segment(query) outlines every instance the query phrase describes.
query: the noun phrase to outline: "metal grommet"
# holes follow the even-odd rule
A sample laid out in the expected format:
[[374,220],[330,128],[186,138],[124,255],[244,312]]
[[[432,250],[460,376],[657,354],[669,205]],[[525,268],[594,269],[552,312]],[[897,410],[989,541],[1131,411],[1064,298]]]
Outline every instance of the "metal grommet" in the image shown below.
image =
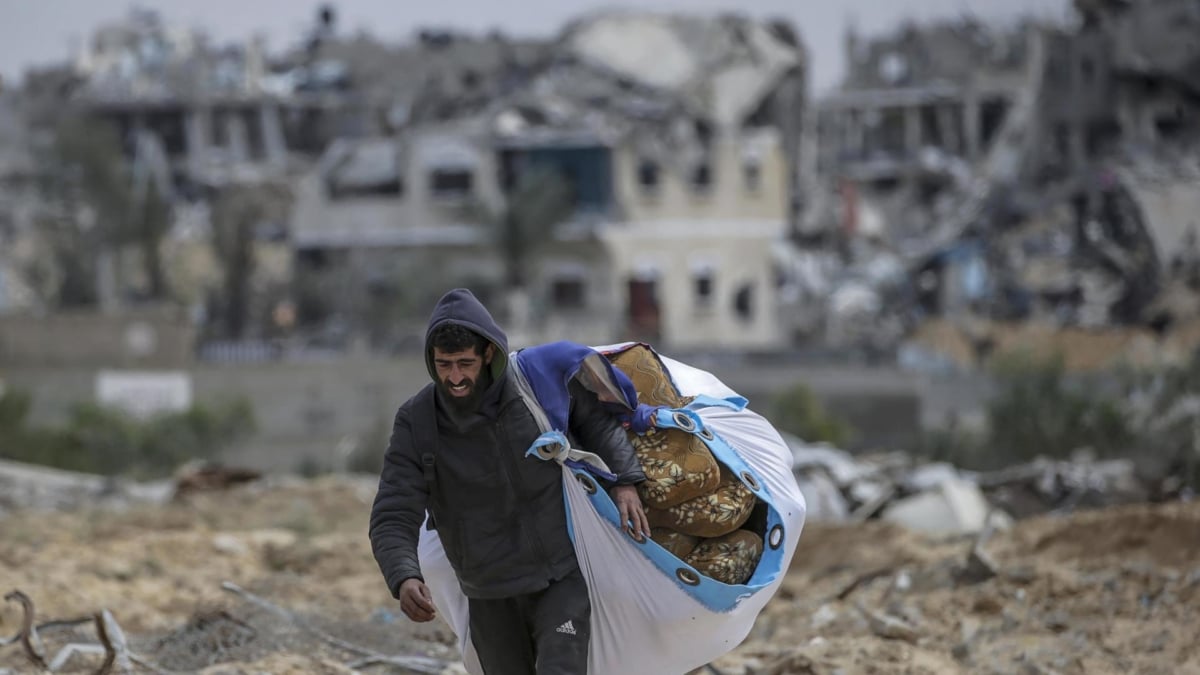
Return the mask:
[[783,544],[783,529],[782,525],[777,524],[773,526],[768,534],[767,541],[771,549],[777,549]]
[[681,411],[673,413],[672,418],[676,426],[681,430],[687,432],[691,432],[696,429],[696,425],[693,419]]
[[598,490],[596,483],[590,477],[583,474],[576,474],[576,478],[586,492],[590,495],[594,495]]
[[712,432],[706,428],[701,429],[698,435],[704,440],[709,441],[713,440],[715,438]]
[[741,471],[740,476],[741,480],[753,491],[760,491],[760,485],[756,478],[748,471]]
[[557,443],[546,445],[538,448],[538,453],[541,458],[547,460],[555,458],[561,450],[561,444]]
[[691,586],[695,586],[699,585],[700,581],[698,574],[690,569],[684,568],[679,568],[676,572],[677,578],[685,584]]

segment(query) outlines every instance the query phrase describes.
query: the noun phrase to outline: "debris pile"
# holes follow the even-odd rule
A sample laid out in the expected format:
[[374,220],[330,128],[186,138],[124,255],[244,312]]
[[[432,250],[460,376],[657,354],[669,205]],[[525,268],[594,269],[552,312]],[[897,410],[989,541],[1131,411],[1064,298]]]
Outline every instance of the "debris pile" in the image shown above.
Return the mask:
[[806,498],[811,522],[858,523],[874,518],[896,523],[918,531],[947,534],[979,532],[990,524],[1007,526],[1013,518],[1021,519],[1039,515],[1176,498],[1182,495],[1172,475],[1139,466],[1130,459],[1097,460],[1082,456],[1074,460],[1058,461],[1040,458],[1026,464],[988,472],[967,471],[942,462],[919,464],[902,452],[857,456],[826,445],[811,445],[790,436],[797,479]]
[[8,512],[18,510],[69,510],[92,506],[137,503],[162,503],[170,497],[174,486],[169,481],[145,483],[62,470],[5,460],[0,460],[0,517],[4,517]]
[[[1200,308],[1200,220],[1200,135],[1194,68],[1200,53],[1189,36],[1196,28],[1196,13],[1183,1],[1120,3],[1076,1],[1079,23],[1071,27],[1022,22],[1012,26],[987,26],[971,18],[907,26],[869,40],[852,33],[847,38],[848,75],[841,87],[820,103],[820,189],[805,220],[804,237],[817,255],[841,259],[843,265],[823,265],[823,277],[805,286],[810,294],[826,300],[825,321],[810,328],[835,344],[847,340],[846,324],[865,327],[850,331],[848,338],[880,351],[901,350],[902,361],[917,367],[976,367],[988,354],[1012,347],[1002,337],[1027,321],[1038,325],[1043,341],[1096,343],[1098,349],[1076,367],[1099,370],[1120,359],[1135,365],[1178,363],[1200,344],[1188,323]],[[898,257],[903,271],[898,282],[863,273],[875,262],[890,264]],[[930,318],[953,324],[957,333],[947,345],[931,339]],[[964,326],[970,323],[988,323],[982,334]],[[1118,343],[1115,353],[1099,349],[1101,342]]]
[[[187,501],[51,512],[23,510],[0,517],[0,574],[6,594],[18,590],[29,600],[30,613],[17,601],[0,602],[0,672],[25,673],[38,668],[20,638],[36,627],[47,666],[62,658],[58,672],[95,672],[111,653],[117,673],[122,652],[133,665],[129,672],[276,673],[425,672],[457,673],[455,640],[443,623],[413,624],[403,617],[381,580],[364,533],[376,481],[370,477],[327,476],[313,481],[265,481],[190,495]],[[1006,529],[995,521],[973,534],[928,534],[880,519],[857,523],[808,522],[792,567],[745,642],[713,666],[726,675],[879,670],[924,672],[1071,673],[1189,672],[1200,667],[1192,629],[1200,619],[1200,502],[1117,506],[1016,520]],[[916,471],[886,460],[845,462],[840,453],[821,452],[805,469],[838,480],[892,479],[899,493],[944,483],[951,470],[942,466]],[[106,623],[111,651],[97,630],[96,615]]]
[[974,538],[929,538],[889,523],[807,526],[796,561],[776,601],[769,605],[746,643],[714,665],[723,673],[741,675],[750,673],[905,672],[1083,673],[1188,672],[1200,666],[1191,629],[1200,596],[1200,568],[1196,567],[1200,529],[1200,504],[1174,504],[1113,507],[1064,517],[1043,516],[1016,523],[1012,529]]

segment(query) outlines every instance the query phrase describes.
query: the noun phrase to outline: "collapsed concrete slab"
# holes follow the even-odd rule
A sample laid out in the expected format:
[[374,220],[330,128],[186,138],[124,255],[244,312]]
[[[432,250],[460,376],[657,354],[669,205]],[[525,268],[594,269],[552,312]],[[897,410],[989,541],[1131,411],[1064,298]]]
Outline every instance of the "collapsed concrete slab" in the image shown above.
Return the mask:
[[817,522],[842,522],[847,520],[849,516],[849,509],[846,500],[837,486],[828,476],[821,472],[812,472],[797,475],[797,482],[806,502],[808,519]]
[[979,487],[973,483],[960,479],[948,478],[938,483],[934,489],[901,499],[888,506],[882,513],[882,520],[896,523],[915,530],[936,534],[963,534],[980,532],[986,525],[991,508]]

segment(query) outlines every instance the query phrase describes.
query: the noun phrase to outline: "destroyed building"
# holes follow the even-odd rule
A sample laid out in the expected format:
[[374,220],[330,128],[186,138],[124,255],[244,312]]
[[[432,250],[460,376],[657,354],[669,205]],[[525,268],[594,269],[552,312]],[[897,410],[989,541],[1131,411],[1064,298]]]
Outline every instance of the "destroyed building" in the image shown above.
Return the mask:
[[[1093,80],[1091,101],[1111,95],[1106,114],[1097,114],[1105,108],[1090,104],[1092,122],[1081,135],[1077,123],[1074,137],[1084,136],[1067,147],[1083,147],[1083,159],[1106,171],[1112,189],[1091,189],[1077,195],[1077,213],[1101,224],[1111,240],[1113,229],[1122,225],[1137,232],[1146,261],[1147,291],[1128,301],[1148,305],[1145,312],[1128,309],[1123,313],[1144,322],[1159,322],[1192,316],[1200,305],[1193,302],[1191,312],[1183,311],[1171,298],[1186,285],[1192,293],[1200,292],[1194,272],[1200,261],[1197,239],[1200,234],[1200,82],[1200,46],[1194,37],[1200,29],[1200,6],[1176,0],[1158,0],[1127,3],[1076,1],[1082,23],[1073,53],[1077,76],[1085,85]],[[1128,277],[1128,264],[1112,263]]]
[[892,35],[869,40],[850,30],[844,38],[848,72],[841,87],[820,102],[820,159],[822,171],[884,191],[905,188],[924,194],[935,192],[942,182],[954,179],[955,161],[977,162],[995,138],[1001,123],[1023,85],[1031,30],[1024,26],[1005,32],[994,31],[974,19],[918,27],[909,23]]
[[[348,38],[338,33],[335,13],[326,7],[295,47],[281,54],[267,53],[259,37],[241,44],[215,45],[201,32],[172,25],[150,10],[133,10],[125,18],[99,27],[69,65],[27,75],[23,96],[31,102],[26,119],[51,137],[62,113],[78,115],[114,131],[129,169],[133,192],[144,196],[150,190],[170,204],[171,231],[163,246],[174,299],[194,305],[202,316],[224,309],[214,298],[226,283],[228,251],[215,250],[224,196],[244,205],[247,190],[259,189],[272,195],[262,214],[236,216],[256,220],[238,225],[250,229],[255,270],[246,285],[249,326],[239,336],[268,337],[276,316],[292,315],[292,304],[279,289],[292,285],[293,244],[287,206],[309,173],[329,148],[335,155],[350,147],[393,136],[405,128],[483,108],[515,72],[538,63],[542,43],[509,40],[497,33],[480,40],[442,31],[424,31],[410,44],[390,46],[363,34]],[[115,251],[117,296],[136,297],[137,280],[122,272],[127,251]]]
[[[616,13],[578,22],[564,33],[565,47],[579,62],[545,74],[568,112],[566,123],[595,120],[593,128],[603,132],[595,156],[610,164],[612,215],[596,231],[612,266],[590,272],[593,303],[610,315],[617,312],[617,339],[636,338],[665,343],[676,349],[716,347],[763,349],[786,345],[775,256],[790,234],[791,207],[796,199],[797,128],[801,121],[806,60],[794,35],[784,26],[731,17],[713,18]],[[517,144],[530,160],[563,161],[562,122],[553,117],[506,134],[505,144]],[[541,109],[554,113],[555,98],[547,98]]]
[[[423,306],[429,293],[450,283],[468,283],[503,306],[518,340],[565,338],[596,340],[648,339],[682,348],[778,346],[785,337],[779,326],[774,257],[787,236],[795,189],[795,145],[805,66],[802,51],[787,27],[742,20],[611,12],[581,20],[563,30],[553,55],[535,68],[518,65],[498,76],[515,86],[488,97],[486,106],[448,105],[445,113],[414,121],[393,136],[335,143],[305,181],[295,226],[302,275],[313,281],[312,318],[332,310],[336,289],[360,288],[366,305],[405,293],[401,306]],[[536,197],[521,192],[541,174],[563,183],[567,202],[562,222],[522,244],[518,270],[503,254],[515,211]],[[429,109],[429,101],[419,96],[410,109]],[[362,318],[341,317],[352,328],[361,328]],[[379,315],[364,307],[356,316]]]
[[483,215],[487,204],[495,207],[501,200],[490,142],[479,121],[461,120],[440,125],[409,128],[397,136],[335,140],[317,164],[297,180],[292,234],[295,253],[298,321],[324,343],[338,345],[355,333],[366,334],[377,347],[402,347],[404,340],[423,336],[421,307],[447,283],[485,288],[502,273],[495,253],[497,241],[488,227],[494,224]]
[[843,86],[820,103],[820,165],[828,196],[822,231],[850,244],[851,265],[882,256],[900,259],[912,283],[865,289],[911,326],[930,316],[971,316],[994,321],[1031,320],[1094,328],[1119,324],[1166,325],[1199,307],[1180,287],[1179,271],[1194,268],[1195,215],[1200,189],[1196,127],[1200,103],[1194,89],[1196,6],[1180,2],[1094,2],[1079,0],[1077,25],[1066,27],[1024,21],[1011,28],[988,27],[970,20],[907,27],[870,41],[849,33],[845,42],[850,70]]
[[[132,305],[170,301],[200,306],[219,280],[222,261],[213,249],[211,219],[216,195],[228,185],[287,181],[289,156],[277,99],[265,91],[266,57],[257,41],[243,47],[214,47],[201,32],[171,26],[153,12],[135,9],[126,18],[99,27],[71,62],[27,73],[21,91],[23,114],[37,165],[49,162],[51,194],[39,183],[40,209],[63,230],[96,230],[87,246],[96,262],[83,272],[100,308],[110,311]],[[104,185],[86,185],[54,166],[84,160],[106,165]],[[81,156],[61,157],[64,130],[95,139]],[[88,212],[97,200],[111,202],[99,228],[85,226],[97,217]],[[26,272],[26,277],[45,279],[62,274],[61,268]],[[73,207],[72,190],[101,190]],[[44,252],[38,259],[48,268],[62,267],[54,254]],[[279,236],[253,237],[278,252]],[[53,307],[55,289],[45,288],[40,302]],[[143,226],[148,240],[141,248],[132,244]],[[44,221],[36,233],[44,241],[51,235]],[[159,278],[145,261],[151,257],[158,260]],[[265,234],[269,224],[250,226]]]
[[160,147],[175,177],[227,172],[230,165],[256,165],[260,169],[287,169],[293,161],[317,158],[336,139],[384,136],[426,119],[443,119],[470,108],[480,109],[496,92],[497,72],[532,66],[539,59],[541,43],[509,41],[499,34],[481,40],[439,31],[423,31],[413,44],[390,45],[364,34],[345,36],[338,32],[335,12],[325,7],[298,45],[281,54],[268,54],[262,39],[254,36],[243,44],[212,45],[203,33],[169,26],[154,12],[136,9],[125,20],[100,28],[73,66],[82,83],[72,94],[73,102],[114,123],[134,154],[143,134]]
[[[420,334],[420,309],[449,285],[470,285],[508,317],[518,338],[649,339],[681,349],[781,347],[789,341],[791,238],[803,206],[800,135],[805,119],[806,55],[792,27],[734,16],[681,16],[626,12],[599,13],[569,24],[553,42],[514,40],[496,32],[480,38],[427,28],[402,45],[339,33],[333,11],[324,8],[298,45],[282,54],[267,53],[261,40],[221,46],[197,31],[175,28],[145,9],[99,29],[71,65],[38,79],[43,107],[72,109],[116,130],[137,195],[155,194],[171,205],[171,228],[163,244],[172,291],[211,323],[239,296],[236,322],[222,337],[268,339],[287,334],[299,341],[339,347],[364,336],[376,348],[403,348]],[[222,250],[223,216],[248,233],[254,263],[249,279],[226,267],[232,251]],[[272,193],[272,207],[253,210],[244,191],[258,185]],[[119,272],[117,286],[136,289],[145,275]],[[117,251],[116,269],[125,270],[137,252]],[[554,220],[549,228],[529,228],[528,218]],[[564,194],[537,196],[539,181]]]
[[32,237],[35,200],[32,187],[35,171],[27,140],[27,128],[18,96],[11,92],[0,89],[0,314],[38,307],[38,298],[25,272],[35,256],[35,243]]
[[498,33],[479,38],[425,29],[410,45],[388,46],[358,38],[350,41],[327,40],[320,51],[349,65],[367,85],[367,96],[385,124],[365,135],[342,135],[326,146],[318,159],[296,178],[292,240],[295,252],[298,320],[317,342],[341,345],[353,335],[365,336],[375,348],[401,348],[423,334],[421,311],[448,285],[470,285],[484,295],[501,273],[495,253],[499,240],[493,217],[503,205],[493,149],[486,122],[493,100],[522,85],[546,57],[547,44],[533,41],[513,41]]

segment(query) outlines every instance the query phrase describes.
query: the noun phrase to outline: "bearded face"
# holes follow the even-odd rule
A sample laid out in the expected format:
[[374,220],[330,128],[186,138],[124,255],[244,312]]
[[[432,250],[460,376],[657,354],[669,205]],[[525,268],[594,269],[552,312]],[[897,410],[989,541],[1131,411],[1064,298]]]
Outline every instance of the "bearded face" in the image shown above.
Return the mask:
[[434,346],[433,359],[438,385],[448,402],[455,407],[462,410],[472,409],[477,405],[485,387],[480,383],[484,368],[490,364],[494,353],[494,347],[489,344],[482,354],[474,349],[469,349],[456,352],[445,352]]

